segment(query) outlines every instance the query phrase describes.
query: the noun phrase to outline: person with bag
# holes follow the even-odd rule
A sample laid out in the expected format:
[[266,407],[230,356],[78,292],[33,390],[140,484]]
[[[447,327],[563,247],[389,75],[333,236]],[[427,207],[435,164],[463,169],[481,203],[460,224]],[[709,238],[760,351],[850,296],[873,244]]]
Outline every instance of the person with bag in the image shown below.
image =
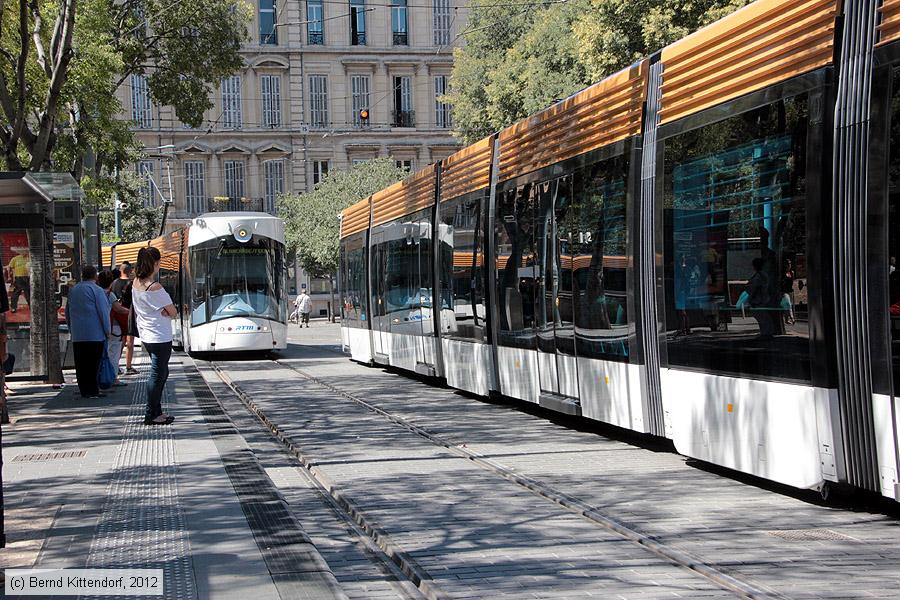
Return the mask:
[[135,375],[139,372],[133,368],[134,342],[135,338],[139,337],[132,309],[132,291],[134,275],[134,266],[125,260],[121,267],[120,278],[113,283],[112,291],[118,297],[122,307],[128,311],[124,318],[125,329],[126,335],[122,339],[126,361],[125,370],[125,375]]
[[0,364],[2,364],[2,368],[0,368],[0,423],[5,424],[9,423],[8,411],[6,401],[6,391],[5,378],[8,362],[10,374],[14,364],[14,356],[8,352],[8,340],[6,328],[6,313],[10,308],[5,281],[0,281]]
[[[118,367],[121,357],[124,334],[127,330],[127,324],[128,310],[123,308],[117,297],[111,290],[114,281],[117,281],[117,270],[112,271],[104,270],[98,275],[98,285],[103,289],[110,306],[110,313],[111,331],[107,343],[107,355],[114,375],[112,385],[119,386],[126,386],[127,384],[118,378]],[[125,327],[121,326],[124,320]],[[101,368],[105,367],[101,362]],[[104,389],[101,381],[101,389]]]
[[161,259],[159,249],[152,247],[140,248],[137,260],[135,280],[132,287],[132,308],[143,347],[151,359],[150,374],[147,390],[147,408],[145,414],[144,423],[148,425],[163,425],[171,423],[174,419],[169,415],[162,412],[161,403],[162,396],[169,372],[168,365],[172,349],[172,320],[177,314],[173,301],[161,284],[156,281]]
[[82,269],[82,281],[70,290],[65,312],[73,349],[77,382],[81,396],[87,398],[95,398],[103,396],[100,391],[98,383],[98,375],[106,341],[111,331],[110,320],[110,305],[103,290],[97,284],[97,268],[91,265],[85,265]]

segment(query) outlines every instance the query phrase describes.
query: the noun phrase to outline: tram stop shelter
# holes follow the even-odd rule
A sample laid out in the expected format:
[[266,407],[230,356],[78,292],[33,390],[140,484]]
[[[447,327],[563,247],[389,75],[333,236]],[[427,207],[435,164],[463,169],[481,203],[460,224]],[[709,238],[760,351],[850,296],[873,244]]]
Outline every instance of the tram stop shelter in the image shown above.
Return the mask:
[[51,353],[61,351],[64,341],[59,348],[51,348],[52,341],[63,340],[65,336],[54,334],[54,325],[64,324],[64,309],[68,288],[76,282],[80,274],[81,234],[81,188],[70,174],[46,172],[0,172],[0,265],[10,302],[10,311],[7,315],[7,328],[10,352],[15,355],[15,368],[8,380],[48,380]]

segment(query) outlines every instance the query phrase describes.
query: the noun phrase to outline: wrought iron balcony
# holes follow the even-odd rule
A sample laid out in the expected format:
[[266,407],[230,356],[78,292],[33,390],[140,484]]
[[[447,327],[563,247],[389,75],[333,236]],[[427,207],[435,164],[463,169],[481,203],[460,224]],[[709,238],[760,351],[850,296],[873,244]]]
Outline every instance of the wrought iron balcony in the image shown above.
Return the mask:
[[406,111],[393,111],[392,116],[393,116],[392,127],[415,127],[415,110],[408,110]]
[[408,32],[393,32],[393,45],[397,46],[402,45],[403,46],[408,45]]
[[276,211],[275,202],[266,200],[265,198],[249,198],[245,197],[235,198],[225,197],[220,197],[208,198],[206,203],[205,212],[265,212],[274,215]]
[[351,45],[359,45],[363,46],[366,45],[366,36],[365,32],[351,32]]
[[324,33],[320,31],[309,31],[307,36],[308,40],[308,45],[324,45]]

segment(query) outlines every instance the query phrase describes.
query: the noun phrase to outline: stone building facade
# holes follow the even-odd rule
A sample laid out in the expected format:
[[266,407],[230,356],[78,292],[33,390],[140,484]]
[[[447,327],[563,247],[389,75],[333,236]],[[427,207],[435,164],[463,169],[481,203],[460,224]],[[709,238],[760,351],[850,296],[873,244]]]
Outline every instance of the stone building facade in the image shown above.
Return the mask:
[[168,226],[178,225],[194,215],[213,209],[274,211],[278,193],[309,191],[327,172],[375,157],[388,156],[413,170],[446,157],[460,146],[451,135],[452,114],[439,98],[445,92],[452,65],[452,48],[460,43],[467,9],[456,0],[252,0],[255,11],[251,39],[241,51],[245,65],[239,74],[221,81],[202,127],[190,128],[179,122],[170,107],[154,105],[148,93],[145,79],[135,76],[118,90],[121,100],[148,155],[134,168],[146,178],[145,200],[155,205],[171,198]]

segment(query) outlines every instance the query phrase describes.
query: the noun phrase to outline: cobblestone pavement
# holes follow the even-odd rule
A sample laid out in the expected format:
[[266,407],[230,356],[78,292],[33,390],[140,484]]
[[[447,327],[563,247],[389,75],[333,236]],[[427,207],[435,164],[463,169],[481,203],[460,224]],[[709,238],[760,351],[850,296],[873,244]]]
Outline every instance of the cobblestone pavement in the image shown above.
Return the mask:
[[[4,490],[8,547],[0,551],[0,567],[81,568],[163,568],[166,599],[284,600],[288,598],[345,598],[323,562],[313,564],[312,553],[285,569],[273,571],[256,541],[260,533],[248,525],[247,504],[239,499],[214,441],[178,358],[174,358],[164,408],[178,418],[172,427],[149,427],[142,425],[144,402],[144,374],[129,379],[129,387],[117,388],[103,399],[81,399],[73,384],[58,392],[47,386],[21,386],[9,402],[13,423],[3,428]],[[315,551],[307,539],[306,546],[289,540],[278,547],[280,551]]]
[[[316,324],[311,329],[292,329],[293,344],[282,360],[337,388],[356,395],[431,432],[594,507],[600,513],[778,596],[796,598],[896,598],[900,577],[900,521],[889,506],[821,505],[815,497],[705,466],[621,432],[567,419],[547,420],[552,415],[489,402],[380,369],[366,368],[336,354],[340,337],[336,327]],[[676,567],[568,511],[468,462],[283,367],[252,362],[228,364],[228,373],[307,454],[452,597],[534,596],[669,597],[719,596],[727,593],[694,574]]]

